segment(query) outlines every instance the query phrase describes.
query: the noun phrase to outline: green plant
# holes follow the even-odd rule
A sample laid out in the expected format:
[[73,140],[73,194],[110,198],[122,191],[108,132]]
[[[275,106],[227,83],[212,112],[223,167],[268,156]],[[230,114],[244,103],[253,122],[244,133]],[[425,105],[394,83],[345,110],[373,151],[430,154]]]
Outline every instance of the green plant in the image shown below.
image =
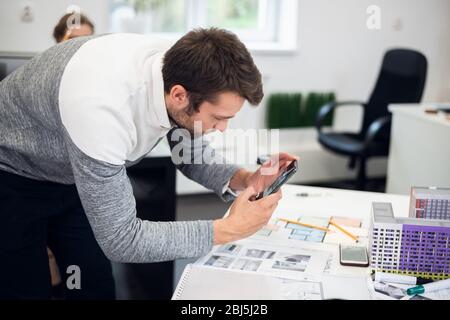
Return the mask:
[[[331,92],[329,93],[321,93],[311,92],[306,99],[305,105],[304,116],[306,119],[306,126],[314,126],[317,115],[321,107],[330,102],[335,101],[335,94]],[[331,126],[333,117],[333,111],[325,118],[324,123],[325,126]]]
[[303,115],[305,119],[305,127],[313,126],[314,124],[314,117],[316,109],[316,105],[317,107],[319,100],[319,95],[313,92],[307,95],[303,111]]
[[269,96],[267,108],[267,112],[266,123],[268,128],[285,128],[298,127],[300,124],[302,118],[300,114],[301,110],[302,95],[299,93],[294,94],[282,93],[277,93]]
[[[334,92],[330,92],[330,93],[324,95],[324,100],[322,101],[322,105],[332,102],[335,102],[336,100],[336,96]],[[334,108],[327,116],[324,121],[324,125],[327,126],[331,126],[332,124],[334,113]]]
[[280,117],[281,113],[279,111],[280,102],[279,95],[272,94],[269,97],[267,105],[266,122],[267,127],[271,129],[274,128],[278,128],[280,124]]
[[[302,99],[303,95],[300,93],[275,93],[269,96],[267,106],[266,121],[267,127],[271,129],[276,128],[310,127],[314,126],[317,115],[321,107],[327,103],[335,101],[335,95],[333,92],[325,93],[320,93],[312,92],[307,94],[305,100]],[[332,125],[333,112],[331,112],[325,120],[325,125],[328,126]]]

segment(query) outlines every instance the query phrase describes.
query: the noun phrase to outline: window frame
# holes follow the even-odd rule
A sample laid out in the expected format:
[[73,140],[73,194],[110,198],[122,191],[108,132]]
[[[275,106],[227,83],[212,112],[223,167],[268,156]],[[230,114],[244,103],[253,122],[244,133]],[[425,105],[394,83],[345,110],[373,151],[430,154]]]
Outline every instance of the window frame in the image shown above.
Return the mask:
[[[259,0],[265,3],[265,9],[267,12],[262,19],[266,19],[265,25],[265,29],[239,29],[227,28],[232,32],[236,33],[245,44],[249,50],[258,53],[290,53],[297,50],[298,20],[298,0]],[[195,28],[207,26],[206,22],[207,0],[185,0],[185,29],[181,32],[152,32],[148,34],[173,41],[177,40],[186,32]],[[110,19],[112,19],[114,0],[110,0],[109,15]]]

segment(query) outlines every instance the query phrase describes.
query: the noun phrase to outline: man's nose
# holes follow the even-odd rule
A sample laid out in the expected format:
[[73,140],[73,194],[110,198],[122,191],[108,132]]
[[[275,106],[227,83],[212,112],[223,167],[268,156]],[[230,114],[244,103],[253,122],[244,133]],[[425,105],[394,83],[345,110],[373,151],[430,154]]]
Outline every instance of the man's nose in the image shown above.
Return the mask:
[[228,123],[228,121],[222,121],[218,123],[214,128],[222,132],[224,132],[226,130]]

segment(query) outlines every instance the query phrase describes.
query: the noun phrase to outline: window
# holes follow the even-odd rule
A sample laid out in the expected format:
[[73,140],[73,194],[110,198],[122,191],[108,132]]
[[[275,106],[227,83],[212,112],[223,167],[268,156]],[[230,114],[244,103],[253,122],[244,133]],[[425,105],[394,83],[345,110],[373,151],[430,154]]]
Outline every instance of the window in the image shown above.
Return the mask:
[[243,41],[275,41],[276,37],[275,32],[275,24],[278,1],[270,0],[205,0],[206,7],[204,11],[204,18],[198,20],[204,22],[200,25],[211,26],[219,26],[237,33]]
[[182,33],[185,29],[187,18],[185,13],[187,8],[187,1],[181,0],[112,0],[110,6],[111,16],[111,32],[155,33],[164,33],[171,34]]
[[128,32],[148,34],[153,34],[174,40],[178,38],[188,31],[196,27],[209,27],[213,26],[227,29],[237,34],[244,43],[252,50],[287,51],[296,49],[297,27],[297,0],[292,0],[110,0],[110,32]]

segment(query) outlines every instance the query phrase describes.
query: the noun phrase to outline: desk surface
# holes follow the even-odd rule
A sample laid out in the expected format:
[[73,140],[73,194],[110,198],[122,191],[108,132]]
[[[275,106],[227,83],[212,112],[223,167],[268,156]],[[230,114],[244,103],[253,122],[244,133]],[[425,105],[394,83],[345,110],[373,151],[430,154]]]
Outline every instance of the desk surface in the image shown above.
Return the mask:
[[431,186],[448,187],[450,179],[450,171],[448,170],[450,159],[450,150],[447,146],[450,138],[450,120],[447,120],[443,114],[427,114],[424,110],[425,107],[434,107],[436,104],[406,105],[390,105],[389,109],[393,112],[393,120],[391,132],[391,139],[388,163],[387,186],[387,191],[391,193],[409,194],[411,186]]
[[[369,192],[303,186],[287,185],[282,188],[283,193],[283,197],[273,215],[275,217],[282,217],[288,215],[317,216],[338,216],[356,218],[362,219],[362,228],[369,229],[370,225],[371,209],[372,202],[391,202],[395,216],[402,217],[407,217],[409,210],[409,196]],[[308,242],[308,246],[316,248],[319,250],[326,250],[332,253],[336,272],[345,275],[364,275],[370,273],[370,268],[353,267],[341,266],[338,261],[339,257],[339,246],[335,244],[323,243],[312,243]],[[298,195],[303,193],[308,193],[307,197]]]
[[421,120],[425,121],[429,121],[436,124],[444,126],[450,129],[450,121],[446,119],[445,115],[443,113],[431,114],[425,112],[426,108],[434,109],[439,104],[435,103],[426,103],[422,104],[390,104],[388,110],[394,114],[399,114],[414,117]]
[[[409,200],[409,196],[355,191],[303,186],[286,185],[282,187],[283,197],[274,213],[273,217],[302,215],[303,216],[335,216],[352,217],[362,219],[362,228],[369,228],[372,202],[391,202],[395,215],[401,217],[408,217]],[[346,276],[368,276],[370,269],[368,268],[340,266],[339,261],[339,246],[335,243],[316,243],[308,242],[309,249],[325,250],[331,253],[333,257],[333,265],[335,265],[335,274]],[[303,245],[307,242],[293,240],[293,244]]]
[[[287,185],[282,188],[283,193],[283,197],[276,210],[275,214],[293,210],[303,214],[312,215],[333,215],[360,218],[365,221],[370,219],[371,207],[371,202],[391,202],[392,204],[395,216],[404,217],[408,217],[409,201],[409,196],[401,195],[378,193],[316,187]],[[302,193],[309,193],[307,197],[297,196]]]

